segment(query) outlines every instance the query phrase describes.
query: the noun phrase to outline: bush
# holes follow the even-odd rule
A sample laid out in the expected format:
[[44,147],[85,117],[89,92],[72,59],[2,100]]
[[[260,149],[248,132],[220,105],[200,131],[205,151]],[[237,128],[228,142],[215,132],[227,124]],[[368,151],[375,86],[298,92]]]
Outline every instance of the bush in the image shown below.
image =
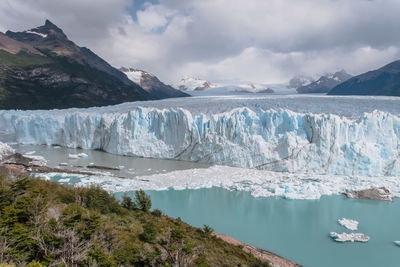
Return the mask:
[[150,210],[152,203],[151,205],[151,200],[149,195],[148,195],[142,190],[140,190],[135,192],[135,203],[136,207],[145,212],[147,212]]
[[132,200],[129,196],[125,195],[124,194],[123,199],[121,204],[123,208],[130,210],[134,210],[136,207],[135,203]]
[[144,232],[141,234],[140,239],[145,242],[150,243],[154,243],[156,237],[157,231],[156,227],[152,222],[148,222],[150,223],[145,224],[143,228]]
[[156,217],[161,217],[162,215],[162,211],[158,209],[156,209],[150,213],[152,214],[152,215]]
[[214,231],[215,230],[211,227],[207,225],[204,225],[203,228],[204,233],[208,235],[211,235]]

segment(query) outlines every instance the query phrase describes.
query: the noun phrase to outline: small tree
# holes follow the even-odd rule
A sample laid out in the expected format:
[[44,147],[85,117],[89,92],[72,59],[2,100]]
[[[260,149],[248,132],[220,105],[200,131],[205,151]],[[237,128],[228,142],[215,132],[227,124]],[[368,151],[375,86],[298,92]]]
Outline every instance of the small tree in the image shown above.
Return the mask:
[[135,201],[136,207],[140,209],[145,212],[147,212],[150,210],[152,203],[151,205],[151,200],[149,195],[147,195],[143,190],[139,190],[135,192]]
[[204,233],[207,235],[211,235],[214,231],[215,230],[211,227],[207,225],[204,225],[203,228]]
[[122,204],[121,202],[122,207],[127,208],[125,209],[132,210],[136,208],[136,207],[135,203],[132,201],[131,197],[130,197],[126,195],[123,196]]

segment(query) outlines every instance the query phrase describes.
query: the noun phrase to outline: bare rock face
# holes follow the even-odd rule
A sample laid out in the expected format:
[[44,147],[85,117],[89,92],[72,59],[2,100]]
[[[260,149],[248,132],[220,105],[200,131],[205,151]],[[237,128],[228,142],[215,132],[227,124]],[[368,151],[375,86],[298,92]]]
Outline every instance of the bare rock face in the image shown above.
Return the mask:
[[384,187],[373,187],[369,189],[356,191],[346,192],[343,194],[350,198],[361,199],[377,200],[386,201],[393,201],[395,197],[391,194],[389,190]]

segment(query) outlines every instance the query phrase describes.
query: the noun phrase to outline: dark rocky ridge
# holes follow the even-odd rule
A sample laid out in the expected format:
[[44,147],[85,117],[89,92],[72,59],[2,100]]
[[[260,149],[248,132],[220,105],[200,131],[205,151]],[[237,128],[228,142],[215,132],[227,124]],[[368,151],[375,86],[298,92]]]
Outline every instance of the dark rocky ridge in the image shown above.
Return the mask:
[[82,108],[97,106],[112,105],[127,102],[142,100],[151,100],[172,97],[167,94],[158,95],[144,89],[127,78],[125,74],[113,67],[87,48],[78,46],[67,38],[63,31],[47,19],[45,25],[23,32],[17,32],[7,31],[6,35],[0,33],[0,109],[58,109],[75,107]]
[[400,60],[398,60],[386,65],[379,69],[367,72],[363,74],[356,76],[341,84],[333,88],[328,94],[331,95],[372,95],[395,96],[400,96]]

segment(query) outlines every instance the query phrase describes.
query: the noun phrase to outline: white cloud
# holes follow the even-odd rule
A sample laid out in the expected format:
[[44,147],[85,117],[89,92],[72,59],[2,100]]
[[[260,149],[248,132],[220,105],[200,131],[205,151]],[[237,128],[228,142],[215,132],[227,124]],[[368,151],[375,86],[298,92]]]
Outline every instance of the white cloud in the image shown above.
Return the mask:
[[354,75],[372,69],[399,58],[400,30],[400,0],[295,0],[250,0],[246,1],[234,0],[162,0],[155,4],[148,3],[136,9],[136,21],[131,17],[132,0],[73,0],[67,1],[45,0],[28,1],[24,0],[2,0],[0,4],[0,29],[22,30],[42,24],[45,18],[50,19],[64,30],[77,44],[87,46],[116,66],[131,66],[145,69],[158,75],[168,83],[186,76],[199,76],[210,79],[229,79],[236,78],[258,82],[277,82],[286,80],[296,74],[308,74],[323,73],[344,68]]

